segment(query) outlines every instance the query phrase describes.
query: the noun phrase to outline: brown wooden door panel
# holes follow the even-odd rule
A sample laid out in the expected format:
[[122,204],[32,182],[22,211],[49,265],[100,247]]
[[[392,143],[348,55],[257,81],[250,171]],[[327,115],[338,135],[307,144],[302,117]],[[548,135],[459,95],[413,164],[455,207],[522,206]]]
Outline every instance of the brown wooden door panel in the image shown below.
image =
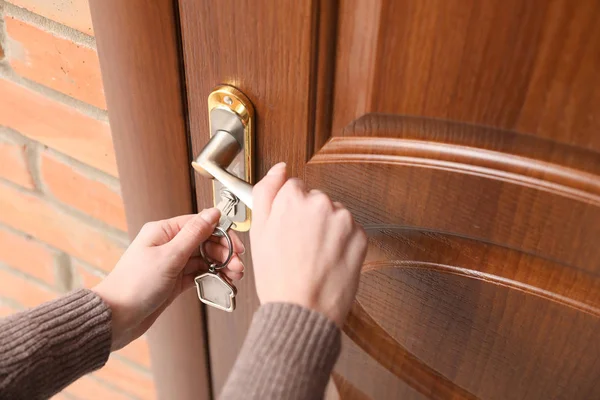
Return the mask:
[[[600,238],[600,209],[597,197],[587,192],[537,179],[531,176],[507,173],[487,167],[478,168],[476,161],[446,162],[439,157],[423,158],[410,153],[412,149],[397,145],[402,141],[392,140],[381,146],[380,142],[372,140],[358,142],[361,147],[355,147],[358,141],[351,141],[350,146],[337,139],[331,142],[308,163],[306,176],[310,186],[326,191],[335,200],[344,202],[360,222],[366,225],[379,224],[406,226],[451,233],[501,245],[544,256],[573,266],[591,273],[599,273],[600,266],[589,262],[600,258],[600,250],[594,240],[578,240],[573,244],[574,238]],[[336,149],[329,153],[329,147]]]
[[[256,169],[260,178],[273,163],[286,160],[293,175],[304,177],[310,187],[318,188],[347,205],[369,234],[369,249],[356,302],[345,329],[344,350],[332,378],[331,398],[349,399],[436,398],[552,398],[600,398],[599,372],[600,268],[600,56],[600,0],[312,0],[296,1],[246,0],[179,0],[192,147],[195,155],[208,140],[206,98],[212,87],[223,82],[236,86],[250,98],[256,107]],[[213,388],[218,393],[233,363],[257,305],[250,267],[239,288],[238,310],[231,315],[210,309],[207,314]],[[202,178],[195,179],[198,205],[210,204],[210,185]],[[251,267],[249,252],[243,261]]]
[[[600,317],[600,277],[597,264],[588,262],[597,258],[595,241],[590,240],[570,246],[574,237],[599,237],[598,206],[520,184],[463,172],[410,165],[410,160],[394,163],[389,151],[384,161],[366,162],[357,151],[349,160],[337,152],[330,154],[317,154],[308,164],[306,177],[310,186],[319,188],[347,205],[369,233],[370,247],[357,299],[359,304],[346,329],[351,338],[369,354],[414,388],[433,398],[550,398],[592,398],[599,390],[595,373],[600,347],[593,345]],[[576,349],[562,346],[567,342],[582,346]],[[561,381],[562,393],[553,385]],[[486,365],[485,374],[478,373],[482,365]],[[410,325],[415,325],[415,331],[408,331]]]
[[596,117],[600,106],[600,83],[597,78],[600,68],[600,26],[597,22],[600,11],[600,3],[595,0],[526,1],[474,0],[349,0],[340,2],[337,47],[333,133],[337,133],[353,121],[368,113],[380,113],[455,121],[517,131],[595,150],[600,150],[600,120]]
[[[347,336],[343,335],[342,341],[343,351],[336,366],[336,370],[332,376],[332,385],[337,393],[339,399],[383,399],[387,398],[392,399],[422,400],[428,398],[409,385],[388,369],[384,367]],[[369,378],[365,379],[364,371],[368,371]]]
[[[416,376],[421,376],[412,386],[433,398],[468,397],[461,388],[478,398],[594,398],[599,388],[593,372],[597,369],[600,347],[595,339],[600,320],[597,297],[592,305],[575,302],[569,295],[576,293],[598,296],[598,278],[594,287],[587,286],[594,277],[582,276],[577,280],[565,266],[498,246],[443,234],[385,227],[369,229],[370,251],[364,268],[356,306],[345,330],[356,343],[398,375],[403,376],[400,366],[405,363],[410,374],[402,378],[407,381]],[[442,375],[433,383],[421,386],[436,374]]]

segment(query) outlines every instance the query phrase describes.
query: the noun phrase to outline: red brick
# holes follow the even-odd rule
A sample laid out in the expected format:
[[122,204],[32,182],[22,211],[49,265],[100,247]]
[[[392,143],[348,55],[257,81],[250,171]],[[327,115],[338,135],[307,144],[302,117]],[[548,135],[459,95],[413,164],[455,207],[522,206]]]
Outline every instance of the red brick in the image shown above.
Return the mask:
[[35,240],[19,235],[0,228],[0,260],[10,266],[25,273],[43,281],[53,286],[55,282],[54,273],[54,252]]
[[63,212],[35,195],[21,191],[0,183],[0,222],[20,231],[25,232],[46,243],[103,270],[108,271],[113,268],[124,250],[124,246],[101,230]]
[[46,31],[10,16],[5,16],[5,25],[8,38],[7,57],[8,61],[15,72],[24,77],[100,108],[106,109],[105,100],[98,57],[96,51],[66,39],[60,38]]
[[1,269],[0,270],[0,295],[2,298],[9,299],[25,307],[33,307],[56,298],[58,294],[50,290],[43,287],[39,284],[17,274]]
[[62,0],[58,1],[38,0],[7,0],[7,2],[28,10],[52,20],[73,28],[90,35],[93,35],[93,30],[88,0]]
[[5,142],[0,142],[0,178],[2,178],[24,187],[32,189],[35,187],[34,182],[29,169],[26,158],[26,146],[23,145]]
[[0,124],[13,129],[30,138],[70,156],[86,164],[117,177],[116,161],[109,127],[107,123],[89,117],[72,108],[4,79],[0,79]]
[[100,282],[106,274],[100,271],[96,271],[92,268],[84,265],[77,260],[73,259],[71,261],[75,276],[75,285],[78,287],[92,288]]
[[150,368],[150,355],[147,340],[143,336],[135,340],[125,347],[117,352],[117,354],[146,368]]
[[59,200],[97,219],[124,231],[127,229],[123,202],[120,194],[105,184],[94,179],[76,167],[65,163],[59,158],[45,151],[41,157],[41,178],[51,193]]
[[129,365],[123,361],[111,356],[109,360],[104,367],[93,374],[94,375],[108,382],[122,390],[141,399],[156,399],[154,383],[150,374],[141,371]]
[[109,387],[95,379],[89,376],[84,376],[73,383],[63,390],[64,393],[83,399],[90,400],[129,400],[129,397]]

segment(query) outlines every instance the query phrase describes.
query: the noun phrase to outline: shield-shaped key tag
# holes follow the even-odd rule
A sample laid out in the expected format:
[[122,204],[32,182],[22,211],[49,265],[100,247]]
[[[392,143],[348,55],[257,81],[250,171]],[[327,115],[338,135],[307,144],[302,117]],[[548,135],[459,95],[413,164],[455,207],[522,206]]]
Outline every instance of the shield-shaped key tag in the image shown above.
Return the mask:
[[235,311],[235,302],[236,288],[230,283],[226,277],[222,277],[219,273],[212,270],[211,270],[195,278],[195,282],[197,289],[198,296],[201,302],[219,309],[229,312]]

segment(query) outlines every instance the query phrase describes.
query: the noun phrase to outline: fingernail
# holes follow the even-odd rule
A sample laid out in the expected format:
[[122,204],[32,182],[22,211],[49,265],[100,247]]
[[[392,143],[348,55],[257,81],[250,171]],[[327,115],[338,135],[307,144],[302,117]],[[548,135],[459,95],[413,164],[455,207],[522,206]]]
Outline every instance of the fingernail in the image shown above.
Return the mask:
[[215,208],[208,208],[210,209],[205,209],[199,214],[201,218],[205,220],[207,222],[212,225],[214,225],[218,222],[221,215],[221,213],[219,209]]
[[286,164],[285,162],[281,162],[271,167],[271,168],[267,174],[267,175],[280,174],[286,169]]
[[246,249],[244,244],[242,244],[242,250],[239,254],[238,252],[239,255],[244,255],[246,253]]

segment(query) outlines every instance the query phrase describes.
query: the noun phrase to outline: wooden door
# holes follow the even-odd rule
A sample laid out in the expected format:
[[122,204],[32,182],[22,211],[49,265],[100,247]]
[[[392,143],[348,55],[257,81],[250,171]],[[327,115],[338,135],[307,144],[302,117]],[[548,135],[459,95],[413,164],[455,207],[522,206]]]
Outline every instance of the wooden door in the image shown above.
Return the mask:
[[[600,397],[600,1],[594,0],[246,0],[179,0],[192,152],[196,155],[208,139],[206,97],[214,86],[221,83],[233,84],[250,97],[256,108],[256,169],[260,178],[277,161],[286,161],[293,173],[347,205],[369,234],[369,250],[357,298],[344,331],[344,350],[334,372],[328,397],[346,399],[480,398],[485,399],[591,399]],[[239,286],[239,306],[233,315],[210,309],[207,318],[213,390],[218,393],[236,356],[257,305],[249,254],[245,255],[247,274]],[[210,204],[210,184],[198,176],[196,184],[198,207]]]

